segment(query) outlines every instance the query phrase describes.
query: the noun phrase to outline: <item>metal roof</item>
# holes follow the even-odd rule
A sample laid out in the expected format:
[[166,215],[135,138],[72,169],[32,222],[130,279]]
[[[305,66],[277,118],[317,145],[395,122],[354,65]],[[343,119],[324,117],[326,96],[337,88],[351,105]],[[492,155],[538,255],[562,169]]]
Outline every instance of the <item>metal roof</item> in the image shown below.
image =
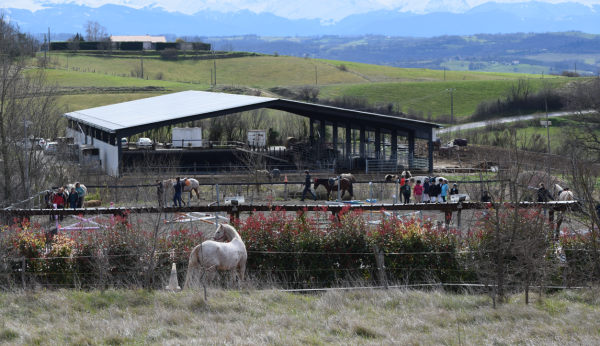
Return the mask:
[[217,116],[259,108],[268,108],[284,111],[327,121],[339,121],[343,123],[359,124],[369,127],[408,129],[416,131],[419,138],[427,138],[431,128],[439,128],[444,126],[434,123],[334,107],[289,100],[242,95],[195,91],[185,91],[175,93],[68,113],[63,116],[67,118],[112,133],[118,132],[122,134],[129,133],[133,134],[157,127]]
[[197,91],[186,91],[164,95],[105,106],[67,113],[65,117],[111,133],[127,128],[156,123],[233,108],[253,105],[270,102],[277,99],[261,97]]

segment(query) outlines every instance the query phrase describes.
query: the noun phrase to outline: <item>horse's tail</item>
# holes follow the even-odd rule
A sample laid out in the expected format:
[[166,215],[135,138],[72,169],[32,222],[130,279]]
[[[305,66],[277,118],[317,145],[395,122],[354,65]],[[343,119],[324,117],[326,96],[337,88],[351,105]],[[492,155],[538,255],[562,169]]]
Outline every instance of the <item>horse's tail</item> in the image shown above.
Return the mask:
[[200,248],[203,245],[199,245],[194,248],[190,254],[190,255],[187,272],[186,275],[185,283],[183,289],[187,289],[190,281],[192,278],[196,269],[197,268],[199,263],[198,252]]
[[352,182],[349,181],[349,188],[348,190],[350,194],[351,198],[353,198],[353,186]]

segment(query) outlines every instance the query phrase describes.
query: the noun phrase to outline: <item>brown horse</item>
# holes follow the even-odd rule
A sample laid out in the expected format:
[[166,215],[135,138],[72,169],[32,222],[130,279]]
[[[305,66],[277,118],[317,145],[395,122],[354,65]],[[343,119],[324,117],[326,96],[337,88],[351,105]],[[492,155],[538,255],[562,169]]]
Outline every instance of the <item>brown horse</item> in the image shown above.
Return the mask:
[[338,187],[338,182],[342,193],[340,198],[344,198],[343,197],[346,191],[348,191],[352,199],[353,197],[353,192],[352,183],[348,179],[342,178],[339,182],[336,178],[334,185],[329,185],[329,179],[321,179],[315,178],[314,185],[315,190],[321,185],[325,187],[327,191],[327,199],[329,200],[331,191],[336,191],[337,193]]

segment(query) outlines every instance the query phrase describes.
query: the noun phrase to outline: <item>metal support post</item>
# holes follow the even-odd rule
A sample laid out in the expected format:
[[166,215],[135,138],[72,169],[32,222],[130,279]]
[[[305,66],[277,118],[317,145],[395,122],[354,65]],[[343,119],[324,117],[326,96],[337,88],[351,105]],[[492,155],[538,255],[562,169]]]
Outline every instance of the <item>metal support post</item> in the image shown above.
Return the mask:
[[397,130],[395,129],[392,130],[391,139],[391,159],[397,161],[397,147],[398,149],[397,140]]
[[359,142],[360,140],[359,149],[359,155],[361,159],[364,159],[366,157],[365,152],[365,143],[366,139],[365,138],[365,126],[360,125],[360,132],[359,137],[360,135]]
[[408,134],[408,153],[409,165],[409,169],[413,169],[414,167],[414,155],[415,139],[415,135],[414,131],[410,131]]
[[381,159],[380,153],[381,151],[381,134],[380,129],[381,128],[377,127],[375,129],[375,141],[374,146],[375,146],[374,150],[375,158],[377,159]]
[[346,143],[346,151],[345,155],[348,160],[351,158],[352,144],[352,135],[351,124],[346,124],[346,133],[345,137]]
[[[219,186],[220,185],[216,184],[216,192],[217,202],[217,206],[220,206],[219,190]],[[215,223],[218,229],[219,225],[219,213],[217,212],[215,212]]]

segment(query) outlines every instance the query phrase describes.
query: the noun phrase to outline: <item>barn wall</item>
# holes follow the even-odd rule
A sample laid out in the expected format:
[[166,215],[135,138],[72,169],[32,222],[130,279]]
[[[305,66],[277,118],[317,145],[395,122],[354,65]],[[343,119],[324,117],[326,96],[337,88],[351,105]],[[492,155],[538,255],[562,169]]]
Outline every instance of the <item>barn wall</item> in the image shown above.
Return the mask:
[[95,139],[90,136],[84,136],[80,131],[76,131],[67,127],[66,136],[74,138],[74,144],[85,144],[85,137],[87,137],[87,143],[99,149],[99,154],[102,165],[103,171],[112,176],[116,176],[118,169],[118,148],[100,140]]

